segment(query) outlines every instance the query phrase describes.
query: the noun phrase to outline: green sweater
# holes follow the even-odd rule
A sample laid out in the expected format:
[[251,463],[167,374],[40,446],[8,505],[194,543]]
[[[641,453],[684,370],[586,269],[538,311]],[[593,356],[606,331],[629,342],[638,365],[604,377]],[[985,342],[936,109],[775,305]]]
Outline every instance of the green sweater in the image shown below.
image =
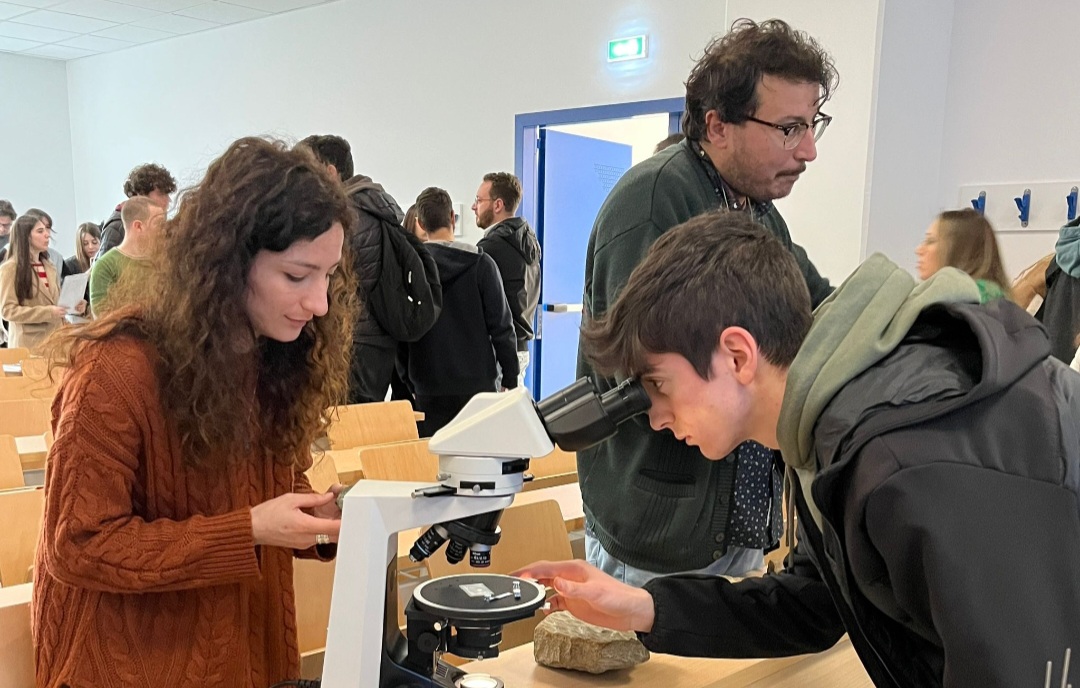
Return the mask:
[[129,257],[117,248],[109,251],[94,262],[91,269],[89,284],[90,294],[90,307],[95,316],[101,317],[107,310],[114,308],[117,304],[108,303],[106,298],[109,291],[119,279],[122,273],[130,269],[145,271],[150,269],[150,261]]
[[[661,574],[703,568],[724,554],[736,467],[733,455],[722,461],[709,461],[695,448],[675,439],[671,432],[653,432],[644,417],[623,424],[614,438],[578,453],[578,469],[586,517],[598,540],[610,554],[632,566]],[[686,140],[633,167],[617,183],[600,209],[590,237],[585,268],[584,311],[588,317],[605,313],[653,243],[668,229],[720,205],[712,184]],[[754,218],[770,230],[792,251],[807,281],[813,303],[816,307],[831,291],[828,281],[821,277],[802,248],[793,243],[783,218],[771,203],[754,205]],[[603,392],[615,385],[615,380],[596,378],[579,345],[578,374],[591,376]]]

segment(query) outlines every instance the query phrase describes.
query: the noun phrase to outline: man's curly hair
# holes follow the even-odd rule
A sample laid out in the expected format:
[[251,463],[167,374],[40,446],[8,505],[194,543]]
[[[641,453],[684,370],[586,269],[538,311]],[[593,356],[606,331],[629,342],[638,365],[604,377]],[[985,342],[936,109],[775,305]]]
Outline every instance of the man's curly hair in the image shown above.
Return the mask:
[[166,194],[173,194],[177,188],[177,183],[168,170],[162,166],[151,163],[147,163],[134,168],[129,174],[124,186],[124,192],[127,197],[140,196],[145,196],[156,190]]

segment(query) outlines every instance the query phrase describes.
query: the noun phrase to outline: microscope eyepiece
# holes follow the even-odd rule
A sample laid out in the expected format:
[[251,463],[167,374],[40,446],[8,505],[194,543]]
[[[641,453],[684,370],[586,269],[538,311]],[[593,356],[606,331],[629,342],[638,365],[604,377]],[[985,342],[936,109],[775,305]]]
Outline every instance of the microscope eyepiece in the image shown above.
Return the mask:
[[644,412],[648,411],[651,406],[651,401],[642,383],[636,379],[626,381],[605,393],[600,398],[600,403],[604,410],[617,426],[625,420]]
[[651,402],[642,384],[636,379],[627,380],[602,395],[598,394],[591,380],[584,376],[572,384],[537,403],[537,409],[549,435],[555,443],[565,451],[577,451],[596,444],[614,435],[618,425],[624,421],[649,409]]

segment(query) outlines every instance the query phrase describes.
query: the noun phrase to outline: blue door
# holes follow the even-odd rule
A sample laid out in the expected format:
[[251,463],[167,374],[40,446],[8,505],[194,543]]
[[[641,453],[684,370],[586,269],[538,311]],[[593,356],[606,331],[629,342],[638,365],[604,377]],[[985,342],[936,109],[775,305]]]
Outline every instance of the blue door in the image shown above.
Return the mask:
[[589,236],[597,213],[614,184],[631,165],[632,146],[541,129],[539,145],[539,170],[538,237],[542,246],[542,270],[541,303],[538,315],[538,335],[535,349],[538,398],[544,398],[575,380],[577,351],[581,316],[585,259]]

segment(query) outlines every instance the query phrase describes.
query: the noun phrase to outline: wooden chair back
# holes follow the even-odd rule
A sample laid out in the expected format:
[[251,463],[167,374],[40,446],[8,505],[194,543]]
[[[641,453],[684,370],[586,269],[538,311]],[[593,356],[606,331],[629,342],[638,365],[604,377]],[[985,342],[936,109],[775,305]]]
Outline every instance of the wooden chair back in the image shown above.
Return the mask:
[[524,490],[529,491],[576,482],[578,478],[577,471],[576,453],[568,452],[556,447],[552,452],[545,456],[531,460],[528,472],[533,476],[533,480],[525,484]]
[[18,348],[0,348],[0,365],[5,364],[14,364],[18,363],[24,359],[29,358],[31,354],[29,349],[20,347]]
[[45,382],[49,385],[54,386],[58,385],[63,372],[63,368],[56,368],[52,374],[52,380],[48,380],[49,374],[49,363],[47,359],[43,358],[24,358],[20,362],[23,377]]
[[[563,515],[557,502],[552,499],[528,504],[512,506],[504,511],[500,524],[502,535],[499,543],[491,549],[491,564],[490,568],[478,569],[470,566],[467,558],[459,564],[451,565],[446,560],[444,548],[427,560],[428,569],[432,578],[464,573],[493,573],[506,574],[542,559],[558,561],[572,559],[573,555]],[[509,649],[532,641],[535,626],[543,619],[538,615],[509,624],[503,627],[503,641],[499,648]]]
[[412,408],[408,401],[397,401],[356,404],[336,407],[331,425],[326,429],[331,448],[336,450],[384,443],[418,439],[419,436]]
[[[294,581],[298,645],[302,656],[309,655],[325,648],[331,597],[335,567],[334,562],[323,562],[315,560],[298,559],[294,561]],[[313,491],[317,493],[324,493],[339,480],[333,457],[328,453],[314,454],[312,467],[305,473]]]
[[338,478],[338,474],[334,458],[331,454],[325,452],[321,453],[313,454],[313,461],[312,465],[306,472],[307,477],[312,489],[316,493],[324,493],[334,484],[339,482]]
[[44,488],[37,487],[0,491],[0,579],[0,585],[5,586],[18,585],[29,582],[29,573],[34,563],[34,558],[43,518],[44,498]]
[[41,435],[50,430],[51,418],[51,399],[32,399],[4,400],[0,399],[0,434],[11,435],[16,437],[36,435]]
[[7,376],[0,377],[0,401],[9,400],[26,400],[30,399],[50,401],[52,400],[59,382],[59,375],[54,376],[55,380],[36,378],[24,375],[15,377]]
[[0,435],[0,490],[5,490],[13,488],[21,488],[25,486],[22,463],[14,437],[10,435]]
[[428,451],[428,439],[362,447],[357,450],[364,477],[371,480],[388,480],[414,482],[434,482],[438,473],[438,457]]
[[31,628],[31,604],[32,585],[25,584],[0,589],[0,688],[33,688],[35,684],[34,657]]

